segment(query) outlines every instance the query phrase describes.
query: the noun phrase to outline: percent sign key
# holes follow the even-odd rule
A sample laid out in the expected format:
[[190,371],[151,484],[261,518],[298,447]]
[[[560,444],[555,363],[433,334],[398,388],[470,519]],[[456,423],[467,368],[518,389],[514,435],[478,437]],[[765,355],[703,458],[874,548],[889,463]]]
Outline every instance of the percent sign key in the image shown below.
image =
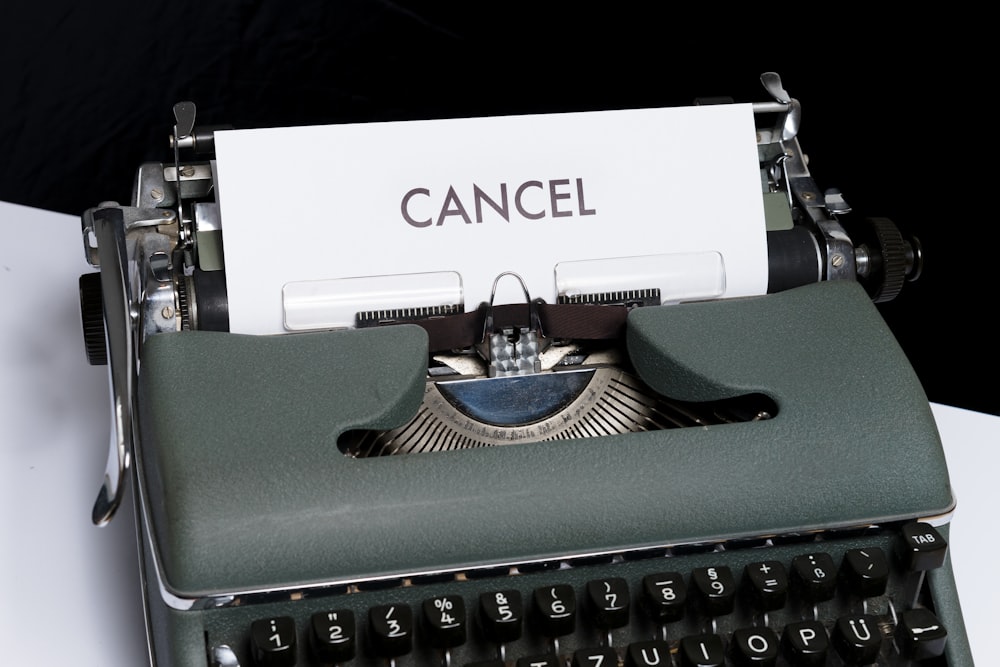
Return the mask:
[[432,647],[444,649],[461,645],[466,641],[467,631],[467,625],[465,605],[462,597],[455,595],[444,595],[423,601],[422,610],[429,643]]

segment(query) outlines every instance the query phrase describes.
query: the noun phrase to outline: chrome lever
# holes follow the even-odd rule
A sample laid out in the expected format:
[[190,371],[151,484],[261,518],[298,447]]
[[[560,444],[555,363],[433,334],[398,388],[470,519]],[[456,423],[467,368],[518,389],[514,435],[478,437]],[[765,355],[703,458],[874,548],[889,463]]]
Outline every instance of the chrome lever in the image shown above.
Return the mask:
[[792,98],[783,87],[780,77],[776,72],[766,72],[761,75],[760,79],[766,91],[780,104],[785,106],[785,114],[782,122],[779,126],[781,141],[786,142],[792,140],[798,133],[801,117],[801,106],[797,99]]
[[174,155],[176,212],[177,220],[179,225],[183,225],[183,216],[181,186],[180,149],[182,140],[191,136],[196,119],[196,105],[188,100],[176,103],[173,107],[173,112],[175,119],[171,141]]
[[103,483],[92,510],[92,520],[95,525],[103,525],[110,521],[121,502],[130,465],[133,440],[133,408],[131,400],[136,374],[134,357],[136,313],[132,307],[133,290],[129,281],[124,215],[120,208],[100,208],[86,214],[90,218],[85,224],[94,234],[98,247],[102,249],[100,267],[111,396],[111,428],[108,460]]

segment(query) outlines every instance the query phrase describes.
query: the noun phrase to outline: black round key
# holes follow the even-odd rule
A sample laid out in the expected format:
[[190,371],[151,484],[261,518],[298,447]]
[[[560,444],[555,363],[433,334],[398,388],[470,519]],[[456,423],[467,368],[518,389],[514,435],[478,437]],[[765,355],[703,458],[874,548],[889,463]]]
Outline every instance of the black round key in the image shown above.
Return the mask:
[[694,636],[689,636],[682,639],[679,646],[682,667],[725,667],[725,653],[722,638],[714,634],[703,634]]
[[691,581],[691,592],[700,608],[710,616],[721,616],[731,613],[735,607],[736,584],[730,568],[723,566],[698,568],[692,570]]
[[[640,641],[628,645],[625,656],[625,667],[656,667],[670,664],[670,645],[663,641]],[[612,667],[616,664],[611,662]]]
[[883,551],[877,547],[868,547],[860,549],[852,549],[846,552],[842,564],[841,572],[849,592],[863,598],[877,597],[884,594],[888,580],[889,572],[888,562]]
[[466,612],[463,597],[456,595],[443,595],[422,601],[423,622],[428,645],[434,648],[452,648],[465,643],[467,632]]
[[779,641],[777,635],[767,627],[737,629],[733,634],[730,648],[730,652],[733,663],[740,667],[772,667],[776,664],[779,653]]
[[897,637],[900,642],[902,653],[909,658],[920,661],[940,656],[944,653],[948,634],[944,626],[932,612],[925,608],[914,608],[903,613],[897,632]]
[[947,543],[937,530],[928,524],[920,522],[911,522],[901,527],[901,539],[899,551],[904,566],[911,570],[924,571],[938,568],[944,563],[947,551]]
[[687,598],[687,591],[683,577],[678,572],[664,572],[645,576],[642,583],[643,589],[643,595],[642,600],[643,606],[654,621],[661,623],[668,623],[680,620],[684,615]]
[[316,657],[321,661],[328,663],[342,663],[353,659],[356,649],[356,639],[357,635],[354,613],[350,610],[332,610],[313,614],[310,620],[310,645]]
[[848,665],[854,666],[869,665],[877,659],[881,648],[882,638],[877,619],[870,615],[850,615],[838,619],[834,627],[833,643],[844,662]]
[[618,656],[614,649],[608,648],[593,648],[591,649],[579,649],[574,652],[570,667],[617,667],[618,663]]
[[407,654],[412,650],[413,638],[413,627],[412,612],[409,606],[401,604],[376,606],[369,609],[369,633],[372,649],[377,656],[383,658],[393,658]]
[[836,590],[837,569],[829,554],[820,552],[811,554],[796,556],[792,562],[791,583],[805,601],[811,603],[823,602],[832,598]]
[[586,589],[591,615],[595,625],[602,630],[608,630],[623,627],[629,623],[630,594],[627,582],[623,578],[613,577],[588,582]]
[[278,617],[254,621],[251,625],[251,641],[254,664],[258,667],[292,667],[296,662],[297,645],[295,623],[291,617]]
[[479,597],[479,615],[480,625],[487,640],[499,643],[503,643],[515,641],[521,637],[524,614],[521,593],[517,590],[504,590],[500,591],[483,593]]
[[782,651],[787,661],[794,667],[819,667],[826,665],[829,646],[829,639],[824,624],[818,621],[809,620],[786,624],[782,637]]
[[755,610],[763,612],[772,611],[782,607],[786,604],[789,583],[786,569],[781,562],[772,560],[754,563],[747,565],[744,572],[744,589],[749,602]]
[[576,624],[576,598],[574,589],[570,585],[561,584],[537,588],[533,594],[536,611],[537,630],[543,635],[550,638],[562,636],[573,632]]

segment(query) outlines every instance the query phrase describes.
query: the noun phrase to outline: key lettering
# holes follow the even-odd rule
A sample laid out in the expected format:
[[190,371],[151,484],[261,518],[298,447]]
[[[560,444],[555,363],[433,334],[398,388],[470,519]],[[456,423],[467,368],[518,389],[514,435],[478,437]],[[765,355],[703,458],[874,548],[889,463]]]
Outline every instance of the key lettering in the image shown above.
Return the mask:
[[766,638],[761,635],[750,635],[747,639],[747,644],[751,650],[757,653],[765,653],[769,648],[769,644]]
[[[645,665],[652,666],[660,664],[660,655],[656,646],[652,647],[643,647],[641,650],[643,660]],[[651,655],[646,653],[648,649],[651,653]]]
[[[857,619],[857,622],[854,618],[849,621],[852,631],[857,638],[862,641],[866,641],[871,638],[871,634],[864,619]],[[864,632],[863,636],[858,629],[858,625]]]

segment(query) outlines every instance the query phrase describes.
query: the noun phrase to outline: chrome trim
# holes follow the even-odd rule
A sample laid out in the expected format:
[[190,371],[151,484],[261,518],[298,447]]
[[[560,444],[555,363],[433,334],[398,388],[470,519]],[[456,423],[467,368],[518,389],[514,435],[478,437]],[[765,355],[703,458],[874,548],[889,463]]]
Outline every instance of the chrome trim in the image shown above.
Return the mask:
[[176,227],[177,216],[170,210],[123,207],[114,202],[106,202],[97,208],[89,210],[83,215],[82,228],[85,249],[92,264],[100,267],[111,404],[111,420],[109,450],[104,479],[92,510],[92,520],[95,525],[106,525],[120,506],[134,450],[135,428],[135,393],[140,345],[145,335],[179,328],[172,283],[169,279],[164,283],[163,275],[176,243],[176,237],[168,233]]
[[101,279],[111,396],[111,430],[108,459],[103,483],[92,510],[92,522],[97,525],[106,525],[120,505],[123,496],[126,476],[130,463],[134,434],[133,411],[133,391],[136,379],[135,354],[135,326],[138,315],[133,306],[137,301],[134,284],[131,280],[130,264],[125,235],[124,217],[119,209],[105,208],[86,214],[85,229],[92,230],[98,246],[103,249],[101,267]]
[[213,646],[210,653],[211,667],[240,667],[240,663],[232,648],[227,645]]

